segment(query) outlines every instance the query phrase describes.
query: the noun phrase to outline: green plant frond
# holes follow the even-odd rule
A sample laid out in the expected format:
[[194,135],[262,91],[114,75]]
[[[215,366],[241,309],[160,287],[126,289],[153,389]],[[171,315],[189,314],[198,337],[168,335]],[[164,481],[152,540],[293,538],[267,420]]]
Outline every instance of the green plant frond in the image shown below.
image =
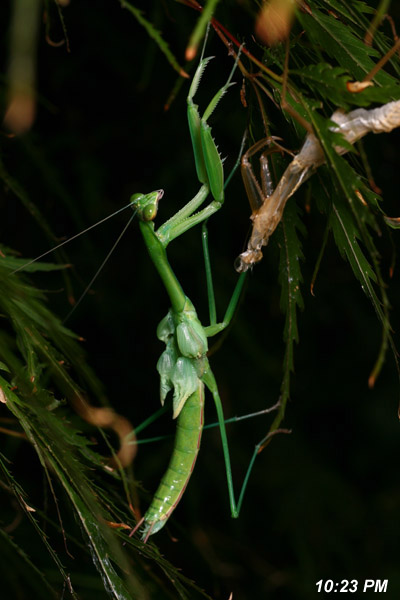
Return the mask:
[[180,65],[174,55],[171,51],[168,45],[163,38],[161,33],[157,30],[153,24],[144,17],[142,11],[138,9],[126,0],[120,0],[121,7],[127,9],[132,14],[142,27],[144,27],[147,32],[149,37],[153,39],[172,67],[176,71],[182,76],[188,77],[186,73]]
[[[334,146],[344,146],[338,139],[340,136],[331,131],[328,120],[324,119],[309,107],[308,115],[325,154],[328,167],[331,173],[332,180],[326,187],[334,190],[331,201],[330,225],[334,235],[335,242],[341,255],[347,259],[364,292],[370,300],[382,325],[382,343],[377,362],[373,371],[375,379],[382,366],[387,347],[391,345],[396,360],[396,351],[391,335],[391,330],[389,318],[389,302],[380,270],[380,256],[370,232],[370,228],[379,234],[380,228],[376,217],[372,209],[377,209],[382,213],[377,195],[367,187],[358,173],[352,168],[347,160],[336,152]],[[367,253],[367,259],[358,241],[362,241]],[[302,100],[307,109],[307,100],[302,95]],[[374,284],[378,286],[378,295],[375,289]]]
[[[351,267],[356,278],[360,283],[363,290],[371,302],[380,320],[386,328],[388,325],[387,318],[382,309],[382,304],[375,291],[373,284],[378,282],[378,276],[364,254],[361,248],[358,240],[362,239],[362,235],[351,210],[341,191],[339,192],[336,184],[333,189],[331,180],[326,179],[324,186],[319,188],[321,203],[323,190],[325,190],[325,195],[326,209],[330,214],[330,224],[338,250],[342,256],[347,259]],[[331,189],[328,195],[327,189]],[[319,177],[323,178],[322,173]]]
[[24,267],[24,272],[41,272],[39,271],[48,272],[65,269],[70,266],[66,264],[59,264],[36,261],[29,264],[30,259],[11,257],[13,256],[0,256],[0,261],[3,266],[11,272]]
[[332,217],[331,224],[337,246],[342,256],[347,258],[357,279],[360,283],[363,290],[370,299],[381,321],[384,321],[384,316],[382,312],[380,303],[372,286],[372,282],[377,283],[377,277],[363,253],[357,240],[360,238],[360,233],[355,224],[347,205],[343,201],[341,194],[335,194],[332,203]]
[[[344,158],[338,155],[335,151],[332,144],[329,140],[330,134],[325,122],[316,114],[309,111],[315,131],[325,152],[327,163],[335,177],[334,184],[341,190],[336,195],[333,203],[332,224],[336,242],[341,253],[346,255],[358,280],[373,303],[374,307],[382,322],[386,320],[381,310],[379,302],[371,285],[371,280],[376,281],[377,277],[366,260],[357,242],[357,238],[360,238],[360,232],[354,219],[360,206],[360,202],[354,192],[360,188],[361,183],[359,177],[351,168]],[[351,206],[356,214],[352,216],[349,206]],[[364,211],[364,216],[371,214]],[[346,197],[348,204],[343,201]]]
[[[345,203],[341,194],[334,194],[332,201],[332,209],[331,224],[336,244],[340,252],[348,261],[356,278],[360,283],[362,289],[370,300],[382,325],[382,340],[377,359],[370,376],[370,385],[373,385],[382,368],[387,349],[391,345],[398,372],[397,352],[392,338],[389,317],[390,305],[382,275],[380,269],[379,254],[364,222],[361,226],[361,233],[355,224],[354,217]],[[367,248],[372,265],[367,260],[358,242],[360,236]],[[380,298],[375,291],[373,283],[377,284]]]
[[[376,361],[369,378],[369,385],[372,387],[382,368],[389,345],[392,349],[397,369],[397,352],[394,344],[389,317],[390,305],[380,266],[380,257],[369,228],[373,227],[375,217],[368,207],[362,206],[360,219],[357,214],[359,207],[353,212],[333,181],[334,193],[327,191],[332,189],[332,183],[326,171],[321,170],[319,178],[320,185],[316,185],[316,197],[319,208],[329,216],[328,226],[323,245],[312,280],[314,285],[316,273],[319,268],[322,252],[326,244],[328,232],[333,231],[334,239],[341,256],[347,260],[362,288],[374,307],[382,327],[382,337],[381,344]],[[366,258],[359,244],[360,239],[367,251],[369,259]],[[352,207],[358,206],[356,200]],[[378,293],[374,290],[377,285]],[[370,215],[371,219],[364,217]]]
[[263,448],[267,439],[278,430],[285,417],[286,406],[290,396],[290,380],[291,374],[294,370],[294,344],[299,342],[297,311],[304,309],[304,303],[301,291],[301,285],[303,281],[300,264],[304,258],[301,241],[299,235],[305,235],[305,227],[301,219],[301,210],[293,200],[286,206],[284,215],[276,233],[279,250],[279,281],[281,288],[280,307],[285,316],[285,322],[283,332],[283,337],[285,344],[285,351],[283,363],[283,376],[280,391],[280,399],[277,413],[263,442]]
[[279,277],[281,288],[281,295],[280,306],[285,315],[285,323],[283,333],[283,338],[285,342],[284,372],[281,389],[281,404],[286,404],[290,394],[290,374],[294,369],[293,355],[294,351],[294,343],[299,341],[297,317],[297,309],[303,309],[304,305],[300,287],[303,280],[301,272],[300,263],[304,258],[299,233],[305,236],[305,228],[301,220],[301,212],[294,201],[287,205],[281,224],[278,243],[280,248]]

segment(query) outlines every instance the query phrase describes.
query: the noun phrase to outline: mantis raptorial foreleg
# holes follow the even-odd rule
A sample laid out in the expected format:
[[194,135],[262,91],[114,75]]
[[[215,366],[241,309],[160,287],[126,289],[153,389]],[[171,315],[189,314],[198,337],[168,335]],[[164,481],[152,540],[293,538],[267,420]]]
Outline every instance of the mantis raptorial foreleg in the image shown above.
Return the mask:
[[[202,117],[200,117],[198,107],[193,100],[205,69],[212,57],[202,58],[192,81],[187,100],[187,109],[188,121],[198,178],[202,186],[196,196],[191,200],[179,211],[158,229],[157,234],[165,246],[174,239],[191,228],[207,219],[213,214],[220,209],[224,201],[224,178],[222,161],[211,133],[211,129],[207,121],[228,89],[233,83],[231,82],[239,57],[239,53],[226,83],[215,95],[206,109]],[[208,206],[198,211],[210,192],[214,198]]]

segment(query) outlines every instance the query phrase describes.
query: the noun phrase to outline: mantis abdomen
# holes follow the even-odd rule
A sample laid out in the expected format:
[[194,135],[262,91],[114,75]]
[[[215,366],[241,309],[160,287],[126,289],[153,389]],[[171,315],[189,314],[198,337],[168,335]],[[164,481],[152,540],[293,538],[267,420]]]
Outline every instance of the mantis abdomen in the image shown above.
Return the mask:
[[192,473],[200,446],[201,437],[203,428],[204,398],[204,383],[199,382],[198,390],[187,399],[177,419],[177,429],[174,448],[169,465],[154,496],[153,500],[143,519],[144,527],[142,531],[142,538],[145,542],[150,535],[156,533],[163,527],[178,503],[186,487]]

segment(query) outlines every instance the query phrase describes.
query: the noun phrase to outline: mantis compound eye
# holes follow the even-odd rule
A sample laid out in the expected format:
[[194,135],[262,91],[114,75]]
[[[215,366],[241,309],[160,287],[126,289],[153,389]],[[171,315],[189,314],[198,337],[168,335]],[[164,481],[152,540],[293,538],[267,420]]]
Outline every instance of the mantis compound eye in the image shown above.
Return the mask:
[[152,221],[155,217],[157,213],[157,204],[150,204],[145,207],[144,208],[142,212],[142,217],[144,221]]
[[132,207],[138,211],[139,217],[142,220],[147,222],[154,220],[157,214],[159,200],[163,197],[164,191],[162,190],[157,190],[148,194],[140,194],[142,193],[134,194],[131,198],[131,203]]

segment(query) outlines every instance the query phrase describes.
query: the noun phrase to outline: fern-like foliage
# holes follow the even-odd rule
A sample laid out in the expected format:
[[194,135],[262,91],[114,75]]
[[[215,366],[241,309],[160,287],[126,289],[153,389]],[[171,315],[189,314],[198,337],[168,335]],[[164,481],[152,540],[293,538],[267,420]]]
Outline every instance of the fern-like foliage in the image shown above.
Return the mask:
[[279,408],[276,416],[270,428],[270,434],[277,430],[284,417],[287,403],[290,397],[290,377],[294,369],[294,355],[295,343],[299,343],[298,324],[298,309],[304,309],[304,304],[301,289],[303,279],[301,271],[301,262],[304,258],[300,236],[305,234],[305,229],[301,219],[301,212],[296,203],[292,202],[285,211],[278,233],[278,244],[280,253],[279,266],[279,280],[281,287],[281,297],[280,306],[285,315],[283,338],[286,345],[283,366],[283,375]]

